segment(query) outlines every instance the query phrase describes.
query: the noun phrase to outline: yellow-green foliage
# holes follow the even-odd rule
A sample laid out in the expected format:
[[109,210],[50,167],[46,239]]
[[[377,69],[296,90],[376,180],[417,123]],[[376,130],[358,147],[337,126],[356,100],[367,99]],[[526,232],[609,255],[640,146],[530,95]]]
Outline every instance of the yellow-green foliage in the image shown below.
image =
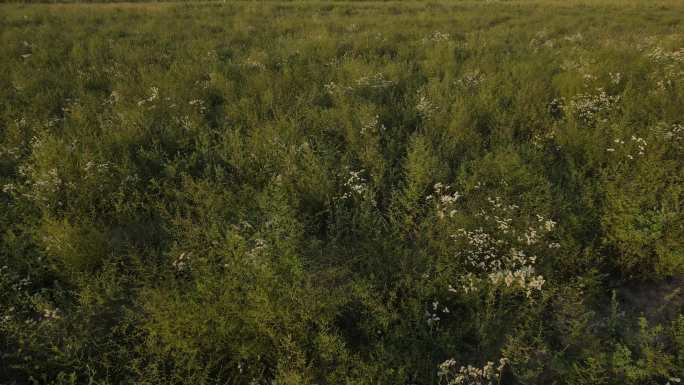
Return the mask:
[[678,0],[515,1],[432,2],[253,2],[0,5],[0,384],[454,384],[677,384],[684,378],[684,4]]

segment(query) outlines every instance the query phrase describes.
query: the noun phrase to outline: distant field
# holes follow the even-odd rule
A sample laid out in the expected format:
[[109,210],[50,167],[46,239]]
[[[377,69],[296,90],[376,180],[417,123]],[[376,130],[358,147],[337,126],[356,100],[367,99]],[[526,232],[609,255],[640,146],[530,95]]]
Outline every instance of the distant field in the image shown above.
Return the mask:
[[300,384],[473,385],[496,384],[676,384],[684,380],[684,1],[570,1],[444,2],[243,2],[0,5],[0,384]]

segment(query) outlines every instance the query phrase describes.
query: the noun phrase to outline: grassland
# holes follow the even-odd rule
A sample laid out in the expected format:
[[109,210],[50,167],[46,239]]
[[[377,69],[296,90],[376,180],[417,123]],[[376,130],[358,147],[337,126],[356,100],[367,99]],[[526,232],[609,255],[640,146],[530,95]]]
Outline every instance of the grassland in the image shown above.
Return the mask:
[[0,5],[0,384],[579,384],[677,384],[684,373],[684,2],[596,1],[426,2],[287,2]]

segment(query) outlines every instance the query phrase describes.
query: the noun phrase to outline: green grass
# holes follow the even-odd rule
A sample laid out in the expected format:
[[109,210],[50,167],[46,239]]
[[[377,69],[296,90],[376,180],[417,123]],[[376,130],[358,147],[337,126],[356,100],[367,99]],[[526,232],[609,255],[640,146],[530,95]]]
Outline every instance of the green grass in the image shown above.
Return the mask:
[[[569,1],[437,2],[272,2],[0,5],[0,384],[606,384],[675,384],[684,374],[684,5],[680,1]],[[457,375],[469,365],[481,370]]]

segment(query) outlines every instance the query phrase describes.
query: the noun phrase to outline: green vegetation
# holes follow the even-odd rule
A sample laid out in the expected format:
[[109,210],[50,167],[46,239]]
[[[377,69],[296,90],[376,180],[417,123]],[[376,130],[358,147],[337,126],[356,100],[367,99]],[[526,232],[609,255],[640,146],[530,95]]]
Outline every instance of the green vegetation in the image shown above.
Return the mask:
[[0,384],[540,384],[677,384],[684,375],[684,5],[681,1],[641,2],[541,2],[101,4],[97,5],[0,5]]

